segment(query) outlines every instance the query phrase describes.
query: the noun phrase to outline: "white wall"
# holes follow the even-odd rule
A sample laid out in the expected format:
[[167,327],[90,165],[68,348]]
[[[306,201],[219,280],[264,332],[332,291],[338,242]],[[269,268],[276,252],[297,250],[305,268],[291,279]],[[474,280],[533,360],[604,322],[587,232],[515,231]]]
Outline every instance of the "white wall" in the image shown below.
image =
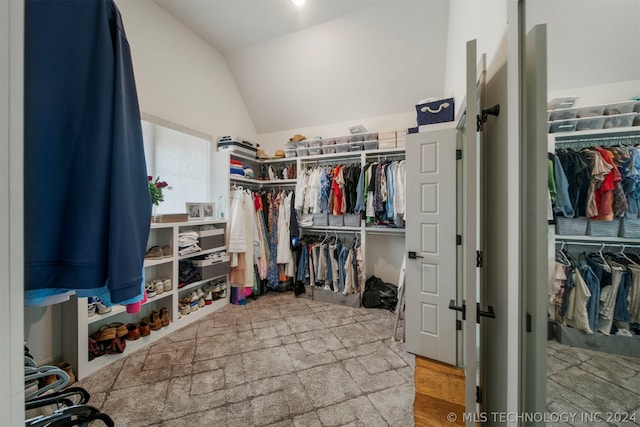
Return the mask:
[[559,97],[579,96],[574,106],[587,106],[628,100],[635,96],[640,96],[640,79],[610,83],[605,83],[593,86],[575,87],[564,89],[549,90],[548,95],[549,100]]
[[227,58],[258,132],[262,134],[289,129],[313,126],[364,117],[395,114],[410,111],[418,100],[430,97],[442,97],[448,2],[440,0],[405,0],[390,2],[367,9],[229,54]]
[[450,0],[449,15],[444,91],[445,96],[455,98],[456,111],[460,111],[466,91],[466,42],[472,39],[477,39],[478,59],[482,53],[487,53],[488,75],[489,79],[496,71],[494,64],[500,63],[498,55],[504,57],[505,51],[499,47],[506,35],[507,27],[507,0]]
[[116,0],[121,12],[128,40],[130,44],[141,111],[210,135],[215,139],[221,135],[238,134],[248,138],[255,137],[255,129],[224,57],[208,44],[150,0]]

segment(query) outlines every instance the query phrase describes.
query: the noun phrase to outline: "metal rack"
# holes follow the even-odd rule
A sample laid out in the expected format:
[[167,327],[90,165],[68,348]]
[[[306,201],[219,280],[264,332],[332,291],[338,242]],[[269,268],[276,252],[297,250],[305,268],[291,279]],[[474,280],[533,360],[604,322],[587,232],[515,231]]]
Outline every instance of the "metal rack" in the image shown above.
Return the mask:
[[604,133],[590,133],[586,135],[580,134],[581,135],[574,134],[558,136],[555,137],[555,148],[587,148],[596,146],[607,147],[625,145],[640,145],[640,129],[637,130],[619,131],[611,131]]

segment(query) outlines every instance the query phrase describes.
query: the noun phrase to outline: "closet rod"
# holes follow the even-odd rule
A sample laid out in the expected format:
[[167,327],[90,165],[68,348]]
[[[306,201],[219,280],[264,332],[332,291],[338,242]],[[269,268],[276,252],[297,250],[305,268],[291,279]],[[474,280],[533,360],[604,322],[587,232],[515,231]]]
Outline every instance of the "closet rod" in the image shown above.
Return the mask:
[[640,244],[615,243],[611,243],[601,242],[602,243],[594,242],[584,242],[576,241],[556,240],[555,244],[563,244],[566,246],[570,245],[577,246],[595,246],[602,247],[604,244],[604,247],[618,246],[620,247],[624,246],[624,248],[640,248]]
[[635,145],[640,144],[640,134],[624,134],[622,135],[614,135],[589,137],[577,138],[579,137],[563,138],[556,141],[555,148],[587,148],[596,146],[605,147],[620,145]]
[[330,158],[328,159],[321,159],[309,161],[302,160],[302,167],[305,168],[308,166],[314,166],[320,164],[343,165],[361,164],[360,158],[354,159],[340,159]]

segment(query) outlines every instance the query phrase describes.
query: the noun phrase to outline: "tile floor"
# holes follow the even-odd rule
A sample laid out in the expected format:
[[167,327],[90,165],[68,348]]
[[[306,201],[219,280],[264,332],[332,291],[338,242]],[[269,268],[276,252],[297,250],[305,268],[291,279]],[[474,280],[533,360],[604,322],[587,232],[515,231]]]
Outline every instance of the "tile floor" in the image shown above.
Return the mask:
[[[282,426],[383,426],[402,427],[413,426],[414,376],[414,357],[404,351],[404,344],[390,340],[395,314],[383,309],[357,309],[296,298],[292,293],[270,293],[244,306],[229,305],[202,320],[173,333],[163,340],[114,363],[80,382],[91,394],[91,404],[111,416],[118,426]],[[555,341],[549,341],[547,399],[549,412],[578,414],[573,422],[548,423],[551,426],[640,426],[640,360],[565,346]],[[581,422],[581,414],[636,413],[636,422]]]
[[566,346],[554,340],[548,342],[547,380],[547,395],[548,409],[551,413],[576,415],[573,419],[567,418],[561,422],[549,422],[548,426],[640,426],[640,359]]
[[112,417],[117,426],[280,426],[413,426],[414,357],[404,351],[404,344],[390,340],[396,315],[384,309],[356,309],[298,298],[289,293],[270,293],[244,306],[229,305],[202,320],[175,332],[162,341],[131,354],[78,383],[91,393],[90,403]]

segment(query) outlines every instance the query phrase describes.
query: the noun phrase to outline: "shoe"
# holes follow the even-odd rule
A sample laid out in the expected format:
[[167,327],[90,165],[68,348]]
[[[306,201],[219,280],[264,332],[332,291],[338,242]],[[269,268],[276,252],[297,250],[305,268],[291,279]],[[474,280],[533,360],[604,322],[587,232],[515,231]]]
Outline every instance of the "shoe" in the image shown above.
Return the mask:
[[179,308],[181,316],[182,315],[187,315],[191,313],[190,300],[189,302],[181,301],[180,304]]
[[204,299],[205,301],[205,305],[209,305],[212,304],[213,300],[212,292],[210,291],[208,291],[205,295]]
[[163,254],[164,259],[165,258],[169,258],[173,256],[173,254],[172,247],[169,245],[165,245],[161,247]]
[[145,289],[147,297],[150,298],[155,297],[156,295],[155,285],[151,282],[147,282],[145,286]]
[[204,296],[198,299],[198,306],[199,308],[203,308],[206,304]]
[[199,308],[198,300],[193,300],[190,302],[191,312],[194,312],[198,310]]
[[91,317],[95,315],[96,313],[96,308],[95,303],[91,302],[89,302],[88,305],[88,311],[87,313],[88,317]]
[[150,248],[146,251],[146,253],[144,259],[151,260],[155,260],[164,258],[163,249],[159,246],[154,246]]
[[153,280],[152,283],[154,287],[156,294],[157,295],[161,295],[163,292],[164,294],[164,289],[163,282],[160,280]]
[[158,312],[154,310],[152,310],[149,316],[149,324],[151,331],[156,331],[161,329],[162,328],[162,324],[160,318],[160,316]]
[[95,298],[95,305],[97,313],[101,315],[108,313],[112,311],[112,307],[107,307],[99,298]]
[[196,291],[193,291],[191,295],[191,302],[196,301],[196,303],[199,298]]
[[103,324],[97,331],[90,335],[95,341],[100,342],[115,339],[117,335],[116,334],[116,329]]
[[168,278],[167,278],[163,280],[163,288],[165,292],[168,292],[172,290],[172,280]]
[[204,293],[202,289],[198,288],[195,292],[196,292],[196,295],[198,298],[199,299],[203,297],[204,297]]
[[124,324],[120,322],[115,322],[108,325],[110,328],[114,328],[116,332],[116,337],[119,338],[126,336],[128,332],[127,326]]
[[126,325],[127,329],[127,334],[125,335],[125,339],[128,340],[136,340],[140,338],[141,334],[140,335],[140,330],[137,324],[130,323]]
[[69,378],[69,382],[67,386],[72,384],[76,382],[76,378],[72,369],[71,365],[67,362],[62,361],[64,362],[58,363],[58,367],[67,373],[70,379]]
[[211,291],[215,293],[216,292],[220,292],[221,289],[219,281],[212,286]]
[[170,321],[170,317],[168,311],[169,310],[165,307],[162,307],[160,311],[160,319],[162,327],[165,327],[169,325]]
[[140,336],[143,337],[150,335],[151,332],[149,323],[149,319],[148,317],[144,317],[143,319],[139,321],[137,325],[140,333]]

